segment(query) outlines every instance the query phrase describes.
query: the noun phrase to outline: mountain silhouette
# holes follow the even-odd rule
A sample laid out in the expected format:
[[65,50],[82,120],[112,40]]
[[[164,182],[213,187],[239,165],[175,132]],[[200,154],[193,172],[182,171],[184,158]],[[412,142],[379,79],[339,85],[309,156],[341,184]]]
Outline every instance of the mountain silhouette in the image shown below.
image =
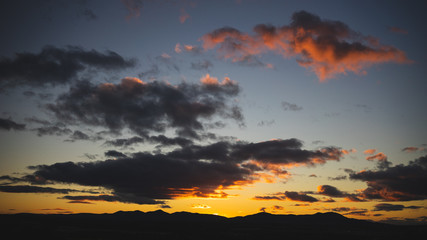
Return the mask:
[[362,240],[373,239],[414,239],[418,236],[425,236],[427,232],[426,226],[399,226],[349,218],[333,212],[321,213],[310,215],[278,215],[263,212],[247,216],[228,218],[222,216],[184,212],[167,213],[161,210],[151,212],[131,211],[119,211],[112,214],[91,214],[87,213],[73,214],[0,214],[1,230],[4,236],[9,236],[14,239],[23,239],[29,237],[33,238],[38,237],[45,239],[222,239],[323,239],[339,239],[343,240],[354,239]]

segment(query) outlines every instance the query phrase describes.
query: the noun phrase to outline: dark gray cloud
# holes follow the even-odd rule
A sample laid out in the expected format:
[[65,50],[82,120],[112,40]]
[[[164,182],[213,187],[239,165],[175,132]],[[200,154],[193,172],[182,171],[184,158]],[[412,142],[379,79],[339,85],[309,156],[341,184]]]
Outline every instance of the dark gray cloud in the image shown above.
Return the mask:
[[4,118],[0,118],[0,130],[24,130],[26,127],[26,125],[24,124],[17,123],[10,118],[6,119]]
[[345,175],[339,175],[341,176],[332,177],[328,177],[328,180],[334,180],[332,181],[339,180],[346,180],[347,178],[347,176]]
[[123,147],[129,147],[129,146],[145,142],[145,138],[134,136],[135,137],[127,138],[122,138],[111,140],[107,140],[104,144],[108,146]]
[[318,193],[324,195],[331,197],[345,197],[347,194],[337,189],[336,187],[328,185],[322,185],[318,186]]
[[82,132],[78,130],[75,130],[71,136],[70,137],[68,141],[75,142],[73,141],[84,140],[91,140],[91,137],[85,133]]
[[122,138],[110,140],[107,140],[104,144],[107,146],[112,146],[125,148],[136,144],[143,143],[147,142],[153,144],[159,144],[158,146],[160,147],[176,145],[182,146],[186,146],[194,143],[190,140],[186,138],[180,137],[168,137],[164,135],[158,135],[156,136],[144,136],[140,137],[136,136],[129,138]]
[[49,187],[43,187],[27,185],[0,185],[0,192],[17,193],[52,193],[67,194],[73,192],[80,192],[80,191],[72,189],[61,189]]
[[139,197],[129,197],[129,196],[124,198],[119,195],[110,195],[103,194],[99,195],[79,195],[75,196],[75,195],[71,196],[69,195],[61,197],[59,198],[62,199],[66,199],[71,201],[68,203],[91,203],[94,201],[117,202],[129,203],[146,204],[164,204],[164,201],[155,201],[151,199],[147,198]]
[[318,191],[317,194],[325,195],[326,196],[331,197],[344,198],[348,201],[353,202],[361,202],[365,201],[364,199],[359,196],[359,194],[353,194],[345,192],[342,191],[333,186],[329,185],[321,185],[317,187]]
[[319,200],[315,198],[304,193],[292,191],[284,191],[286,192],[281,192],[273,194],[262,196],[256,196],[252,199],[257,200],[279,200],[284,201],[286,200],[304,202],[310,202],[310,203],[319,201]]
[[213,194],[224,194],[214,191],[220,186],[226,188],[231,186],[238,181],[246,181],[251,180],[251,171],[248,169],[240,168],[237,164],[219,163],[213,163],[198,161],[185,161],[181,159],[175,159],[161,154],[153,155],[145,153],[139,153],[130,158],[120,158],[115,160],[111,160],[83,163],[73,163],[71,162],[37,166],[34,174],[38,177],[56,182],[73,183],[89,186],[101,186],[107,188],[112,189],[114,195],[119,196],[125,201],[137,203],[142,203],[137,199],[169,199],[181,196],[189,195],[193,196],[206,197]]
[[368,210],[363,208],[347,207],[335,207],[337,208],[333,208],[323,209],[327,211],[339,212],[343,214],[344,215],[352,215],[365,216],[367,215],[369,211]]
[[416,209],[423,208],[420,206],[406,206],[398,204],[391,204],[385,203],[375,204],[373,211],[401,211],[404,209]]
[[39,54],[29,53],[16,53],[15,58],[0,58],[0,90],[3,89],[21,85],[25,85],[33,87],[42,87],[48,85],[55,86],[69,83],[78,79],[78,74],[90,69],[103,70],[103,71],[120,70],[135,66],[135,59],[126,59],[112,51],[107,51],[103,53],[93,50],[88,50],[75,46],[70,46],[63,48],[59,48],[51,46],[45,46]]
[[69,135],[74,132],[71,129],[67,128],[66,128],[64,124],[59,124],[55,125],[39,127],[38,127],[31,130],[36,131],[38,136],[40,137],[48,135],[58,136],[62,136]]
[[368,199],[378,199],[390,201],[399,201],[422,200],[427,199],[427,156],[423,156],[413,161],[410,161],[407,165],[401,164],[395,166],[377,170],[369,170],[358,172],[349,172],[350,179],[355,180],[365,181],[368,186],[361,194],[361,197]]
[[345,215],[349,215],[364,216],[369,216],[368,212],[369,213],[370,212],[366,209],[362,209],[353,211],[351,211],[343,214]]
[[[242,162],[246,160],[252,160],[267,164],[275,164],[288,166],[303,165],[311,165],[322,164],[329,160],[333,160],[337,161],[341,158],[343,154],[339,148],[333,147],[328,147],[317,150],[306,150],[302,149],[303,144],[300,140],[293,138],[292,139],[264,141],[264,142],[251,143],[242,141],[234,143],[223,141],[218,142],[206,146],[194,145],[190,145],[186,147],[172,151],[170,156],[184,158],[190,160],[206,159],[215,161]],[[251,163],[247,163],[245,166],[251,166]]]
[[[227,193],[223,191],[237,185],[247,185],[262,180],[261,172],[271,174],[272,177],[280,177],[284,174],[288,174],[285,167],[297,165],[309,165],[314,166],[332,160],[339,160],[341,156],[341,151],[332,147],[318,150],[304,150],[300,141],[296,139],[287,140],[273,140],[259,143],[231,142],[224,141],[202,146],[193,144],[184,146],[165,154],[155,154],[139,152],[127,157],[116,151],[110,151],[105,155],[119,158],[112,160],[72,163],[74,162],[57,163],[50,165],[41,165],[29,167],[34,172],[24,178],[31,180],[44,181],[52,183],[73,183],[85,186],[103,187],[112,191],[112,195],[120,197],[120,201],[138,203],[147,202],[149,198],[154,202],[158,200],[172,199],[183,196],[210,197],[227,197]],[[303,193],[284,192],[284,196],[292,200],[299,199],[303,201],[313,201],[315,199]]]
[[286,198],[293,201],[308,202],[315,202],[319,201],[319,200],[313,197],[303,193],[293,192],[289,192],[287,191],[283,194],[285,194]]
[[126,155],[121,152],[113,150],[110,150],[104,153],[104,154],[106,157],[119,158],[127,157],[127,155]]
[[95,85],[87,81],[83,81],[70,88],[70,91],[59,96],[55,103],[50,104],[46,107],[54,113],[58,121],[72,125],[84,125],[104,127],[113,132],[117,133],[126,127],[141,136],[148,136],[150,132],[163,132],[168,128],[175,128],[178,135],[191,138],[198,138],[200,133],[204,130],[202,119],[207,120],[215,116],[234,119],[239,122],[243,122],[243,117],[238,106],[230,104],[230,98],[235,97],[239,91],[238,85],[232,81],[222,84],[198,84],[182,83],[176,86],[161,82],[150,82],[146,83],[136,78],[125,78],[118,84],[107,83]]

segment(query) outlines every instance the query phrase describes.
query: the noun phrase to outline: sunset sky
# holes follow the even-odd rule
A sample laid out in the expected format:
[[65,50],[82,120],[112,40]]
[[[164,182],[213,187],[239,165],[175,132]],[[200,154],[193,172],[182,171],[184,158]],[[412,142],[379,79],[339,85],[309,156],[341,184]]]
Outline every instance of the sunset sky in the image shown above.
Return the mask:
[[426,6],[422,1],[299,1],[248,0],[208,1],[196,0],[168,1],[128,0],[30,1],[13,0],[0,2],[0,213],[109,213],[119,211],[150,211],[161,209],[167,212],[185,211],[214,214],[230,217],[252,214],[262,211],[278,214],[306,214],[334,211],[349,217],[379,221],[427,221],[427,81]]

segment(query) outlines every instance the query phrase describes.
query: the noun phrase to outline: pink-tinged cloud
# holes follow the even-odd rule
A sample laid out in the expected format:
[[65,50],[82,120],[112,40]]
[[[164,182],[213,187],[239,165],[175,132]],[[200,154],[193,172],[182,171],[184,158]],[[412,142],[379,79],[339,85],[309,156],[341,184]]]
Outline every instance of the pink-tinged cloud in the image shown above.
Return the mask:
[[423,147],[406,147],[402,149],[403,152],[412,153],[420,151],[424,151],[427,149]]
[[186,23],[184,22],[190,18],[190,15],[186,12],[184,8],[182,8],[181,7],[180,12],[179,20],[181,24]]
[[128,11],[128,15],[126,17],[127,20],[129,20],[133,18],[137,18],[140,16],[141,10],[143,6],[142,0],[121,0],[121,1],[124,5]]
[[401,34],[408,34],[408,31],[404,29],[396,27],[389,27],[389,31],[394,33]]
[[174,49],[176,53],[181,53],[182,52],[182,48],[180,43],[178,43],[175,45],[175,49]]
[[224,79],[220,82],[219,83],[218,78],[214,77],[212,77],[208,74],[207,74],[203,76],[202,77],[200,80],[201,83],[205,85],[212,86],[229,85],[238,84],[234,81],[230,80],[230,78],[228,77],[224,77]]
[[380,44],[379,40],[369,36],[364,36],[352,30],[345,24],[341,22],[322,19],[316,15],[303,11],[293,13],[291,24],[279,27],[263,24],[255,26],[253,35],[243,33],[236,29],[227,27],[218,29],[201,37],[203,48],[207,50],[216,48],[222,58],[229,59],[233,62],[244,62],[252,59],[256,56],[269,52],[281,54],[286,58],[295,57],[300,65],[307,68],[316,74],[320,82],[324,82],[341,74],[352,72],[358,74],[366,74],[366,69],[372,65],[389,62],[402,63],[410,63],[404,52],[394,47]]
[[176,53],[181,53],[185,51],[186,52],[196,54],[201,53],[201,51],[200,47],[195,46],[191,45],[182,45],[179,43],[177,43],[174,49]]

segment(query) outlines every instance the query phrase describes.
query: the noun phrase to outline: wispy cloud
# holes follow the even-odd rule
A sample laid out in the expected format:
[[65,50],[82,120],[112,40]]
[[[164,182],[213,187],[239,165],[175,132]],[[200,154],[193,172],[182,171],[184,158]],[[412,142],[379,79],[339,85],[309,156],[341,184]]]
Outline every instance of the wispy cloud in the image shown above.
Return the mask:
[[182,9],[181,7],[180,12],[179,20],[181,24],[185,23],[191,16],[190,16],[183,7]]
[[129,20],[133,18],[137,18],[140,16],[142,8],[143,8],[143,1],[141,0],[121,0],[121,1],[126,8],[128,12],[128,14],[126,17],[127,20]]

